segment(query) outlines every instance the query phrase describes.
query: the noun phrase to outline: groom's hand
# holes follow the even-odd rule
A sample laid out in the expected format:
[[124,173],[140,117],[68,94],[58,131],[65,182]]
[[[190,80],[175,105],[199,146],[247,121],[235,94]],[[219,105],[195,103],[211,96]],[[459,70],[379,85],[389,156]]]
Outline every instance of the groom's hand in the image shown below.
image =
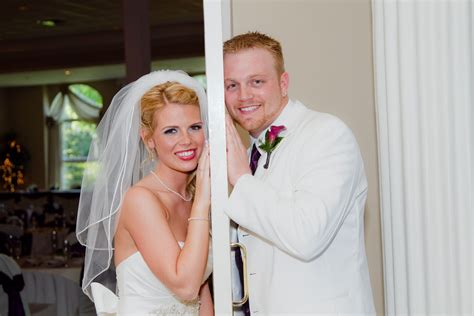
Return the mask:
[[228,176],[230,184],[234,186],[240,177],[245,174],[252,174],[248,162],[247,151],[245,147],[242,142],[240,137],[230,116],[226,113],[226,132],[227,154],[227,158]]

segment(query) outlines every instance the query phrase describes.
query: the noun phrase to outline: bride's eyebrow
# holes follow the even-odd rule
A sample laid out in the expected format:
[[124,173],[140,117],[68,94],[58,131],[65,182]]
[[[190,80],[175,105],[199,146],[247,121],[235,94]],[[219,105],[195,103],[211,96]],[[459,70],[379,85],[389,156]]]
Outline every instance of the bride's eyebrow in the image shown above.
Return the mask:
[[170,125],[171,126],[166,126],[160,129],[162,131],[164,131],[168,129],[179,128],[178,126]]

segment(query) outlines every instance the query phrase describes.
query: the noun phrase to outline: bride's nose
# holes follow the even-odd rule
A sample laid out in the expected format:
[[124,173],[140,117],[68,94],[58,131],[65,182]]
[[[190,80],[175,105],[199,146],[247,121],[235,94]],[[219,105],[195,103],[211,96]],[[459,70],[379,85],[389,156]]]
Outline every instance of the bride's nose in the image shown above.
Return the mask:
[[184,132],[180,140],[180,144],[183,145],[187,145],[191,144],[192,141],[191,136],[189,133],[190,132]]

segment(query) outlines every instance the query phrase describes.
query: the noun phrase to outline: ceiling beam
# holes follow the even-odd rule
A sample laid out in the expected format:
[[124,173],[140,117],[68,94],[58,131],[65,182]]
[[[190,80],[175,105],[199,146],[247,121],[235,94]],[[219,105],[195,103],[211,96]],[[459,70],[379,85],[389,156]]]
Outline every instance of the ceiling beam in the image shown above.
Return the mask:
[[[0,73],[6,73],[90,66],[124,63],[124,39],[122,30],[98,32],[88,34],[60,37],[37,38],[29,40],[3,41],[0,47]],[[151,29],[150,33],[151,41],[151,59],[157,59],[204,56],[204,33],[202,21],[186,23],[159,25]]]
[[150,27],[148,10],[149,8],[149,0],[122,0],[123,8],[124,47],[125,57],[125,62],[126,72],[125,83],[129,83],[150,72],[151,62]]

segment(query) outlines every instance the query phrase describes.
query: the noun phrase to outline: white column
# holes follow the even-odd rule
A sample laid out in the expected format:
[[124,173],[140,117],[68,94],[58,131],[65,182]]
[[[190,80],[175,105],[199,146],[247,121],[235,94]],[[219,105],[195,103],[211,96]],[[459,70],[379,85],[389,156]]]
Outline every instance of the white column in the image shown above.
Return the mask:
[[474,97],[474,51],[473,47],[474,21],[474,3],[468,0],[432,1],[373,0],[374,53],[382,220],[384,261],[385,301],[387,315],[413,314],[430,314],[470,315],[472,311],[472,247],[473,211],[472,196],[474,189],[473,181]]
[[203,0],[204,9],[205,42],[207,86],[209,129],[209,133],[212,200],[212,219],[213,267],[214,305],[215,315],[232,315],[231,273],[230,266],[230,250],[229,219],[223,210],[228,197],[227,165],[226,150],[224,87],[223,70],[223,36],[229,36],[230,24],[230,5],[228,1],[222,0]]

